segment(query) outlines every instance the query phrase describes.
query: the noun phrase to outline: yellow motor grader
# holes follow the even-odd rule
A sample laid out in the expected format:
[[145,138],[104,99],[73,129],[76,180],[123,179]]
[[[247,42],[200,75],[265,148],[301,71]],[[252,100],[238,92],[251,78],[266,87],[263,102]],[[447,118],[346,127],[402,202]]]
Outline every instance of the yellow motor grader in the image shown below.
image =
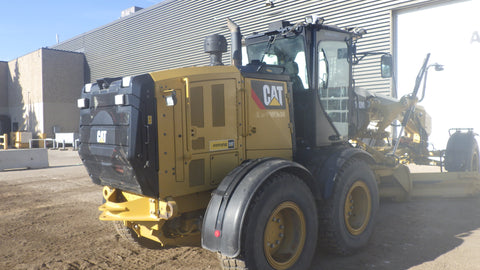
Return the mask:
[[[479,174],[478,148],[473,130],[453,130],[446,151],[428,151],[430,118],[418,104],[418,93],[430,67],[440,68],[440,64],[429,65],[427,57],[419,73],[414,91],[399,100],[354,88],[353,66],[370,53],[356,53],[356,43],[365,31],[342,29],[324,24],[321,18],[313,16],[295,24],[284,21],[271,24],[266,32],[244,37],[249,64],[242,66],[242,37],[238,26],[228,20],[231,32],[233,65],[227,67],[221,63],[222,53],[227,51],[226,38],[220,35],[208,36],[205,41],[205,51],[210,53],[211,65],[159,71],[143,75],[101,79],[84,87],[78,103],[80,110],[80,155],[94,183],[104,186],[100,219],[111,221],[122,236],[143,246],[196,245],[218,253],[223,269],[307,269],[318,245],[328,251],[349,254],[365,246],[372,233],[380,196],[404,200],[409,196],[465,196],[478,192]],[[406,164],[438,165],[449,172],[412,174]],[[392,57],[386,54],[381,57],[381,70],[384,77],[391,77]]]

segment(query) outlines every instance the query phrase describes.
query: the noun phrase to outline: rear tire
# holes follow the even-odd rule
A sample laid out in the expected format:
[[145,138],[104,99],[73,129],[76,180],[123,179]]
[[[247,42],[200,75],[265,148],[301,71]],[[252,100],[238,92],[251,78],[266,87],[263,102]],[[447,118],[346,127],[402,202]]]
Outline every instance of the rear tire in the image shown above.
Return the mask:
[[473,171],[478,172],[480,167],[479,162],[479,153],[478,144],[474,136],[473,132],[462,133],[460,132],[455,132],[449,139],[446,150],[445,155],[445,169],[450,172],[454,172]]
[[224,256],[219,253],[218,256],[218,258],[220,262],[221,268],[225,270],[248,270],[248,267],[247,269],[245,263],[243,260],[235,258],[230,258],[226,256]]
[[142,237],[138,237],[134,230],[126,226],[125,226],[123,221],[113,221],[113,225],[115,229],[120,236],[122,238],[130,243],[138,245],[144,248],[151,249],[158,249],[163,248],[161,244],[150,239]]
[[308,186],[297,176],[282,172],[275,174],[268,180],[263,185],[254,196],[247,212],[242,234],[242,254],[240,258],[233,259],[221,256],[222,269],[238,269],[301,270],[309,267],[315,251],[318,229],[318,221],[315,200]]
[[345,163],[337,175],[336,181],[333,193],[320,208],[319,214],[320,218],[319,246],[326,251],[344,255],[350,254],[367,245],[374,228],[374,222],[379,203],[379,198],[376,180],[374,175],[367,163],[362,160],[353,158]]

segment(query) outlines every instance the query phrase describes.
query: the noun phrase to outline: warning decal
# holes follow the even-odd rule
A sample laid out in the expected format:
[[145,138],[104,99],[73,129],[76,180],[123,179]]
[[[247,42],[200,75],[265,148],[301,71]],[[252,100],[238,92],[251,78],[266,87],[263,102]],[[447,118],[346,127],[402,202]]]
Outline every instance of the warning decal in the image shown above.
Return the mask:
[[268,109],[286,109],[285,102],[285,93],[284,84],[275,82],[271,82],[263,81],[252,80],[251,84],[252,88],[251,94],[253,99],[259,108],[263,110]]

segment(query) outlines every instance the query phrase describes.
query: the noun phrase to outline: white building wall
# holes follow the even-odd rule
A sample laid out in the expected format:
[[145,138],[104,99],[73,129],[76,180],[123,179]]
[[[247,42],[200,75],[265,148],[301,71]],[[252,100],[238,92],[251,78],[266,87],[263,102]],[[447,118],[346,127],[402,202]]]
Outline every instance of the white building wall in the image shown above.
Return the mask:
[[8,62],[6,62],[0,61],[0,115],[7,115],[8,113]]
[[84,58],[83,54],[47,49],[40,49],[36,51],[9,62],[8,67],[8,114],[11,118],[12,126],[18,125],[18,131],[32,132],[35,136],[44,133],[49,137],[53,137],[53,126],[58,126],[63,132],[78,132],[79,113],[76,104],[76,100],[79,96],[84,83]]
[[35,134],[39,133],[43,133],[43,110],[42,99],[43,91],[42,68],[42,48],[12,61],[8,63],[9,70],[8,83],[8,109],[12,124],[17,122],[19,131],[27,131]]

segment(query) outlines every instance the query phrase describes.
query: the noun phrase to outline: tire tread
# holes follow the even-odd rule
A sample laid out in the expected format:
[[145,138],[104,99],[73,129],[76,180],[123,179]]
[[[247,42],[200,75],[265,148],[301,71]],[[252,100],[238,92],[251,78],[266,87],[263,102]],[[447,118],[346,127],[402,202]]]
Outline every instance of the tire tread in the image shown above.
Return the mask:
[[[272,188],[277,188],[274,186],[286,181],[286,180],[294,182],[298,185],[302,186],[299,190],[310,190],[307,184],[299,178],[299,177],[289,173],[280,171],[273,174],[267,179],[261,185],[254,194],[248,207],[247,213],[252,213],[259,209],[257,208],[263,206],[258,204],[265,200],[265,195],[266,197]],[[236,258],[230,258],[219,254],[219,258],[222,269],[227,270],[245,270],[258,268],[253,259],[249,260],[246,256],[247,250],[242,244],[242,253]],[[253,214],[247,214],[244,221],[244,233],[242,233],[242,241],[240,242],[246,243],[247,239],[245,231],[250,226],[250,222],[257,222]],[[293,268],[298,269],[306,269],[305,263],[310,263],[305,261]],[[312,193],[310,197],[313,204],[313,212],[316,213],[316,206]],[[318,219],[315,218],[313,227],[317,228]],[[312,247],[308,252],[315,252],[315,246]],[[306,258],[313,257],[313,253],[310,255],[306,255]],[[316,237],[317,229],[315,229],[315,239]],[[261,267],[258,269],[262,269],[265,267]],[[271,267],[267,267],[268,269],[272,269]]]
[[123,222],[124,221],[113,221],[113,225],[115,229],[122,239],[123,239],[132,244],[135,244],[147,249],[161,249],[162,245],[161,244],[147,238],[142,237],[138,237],[134,231],[130,228],[126,227]]
[[[338,193],[342,192],[342,187],[336,183],[332,196],[329,199],[325,200],[323,205],[319,209],[319,221],[318,244],[319,248],[328,252],[344,256],[349,255],[355,252],[355,250],[349,247],[341,241],[339,234],[340,234],[339,230],[341,225],[336,222],[334,215],[336,206],[333,199]],[[359,162],[363,162],[362,160],[355,158],[351,158],[345,162],[338,172],[336,179],[342,179],[338,182],[343,182],[344,175],[350,167]],[[372,213],[372,221],[376,213]]]
[[240,259],[236,258],[230,258],[219,254],[219,258],[222,269],[227,270],[248,270],[248,268],[246,266],[244,261]]

